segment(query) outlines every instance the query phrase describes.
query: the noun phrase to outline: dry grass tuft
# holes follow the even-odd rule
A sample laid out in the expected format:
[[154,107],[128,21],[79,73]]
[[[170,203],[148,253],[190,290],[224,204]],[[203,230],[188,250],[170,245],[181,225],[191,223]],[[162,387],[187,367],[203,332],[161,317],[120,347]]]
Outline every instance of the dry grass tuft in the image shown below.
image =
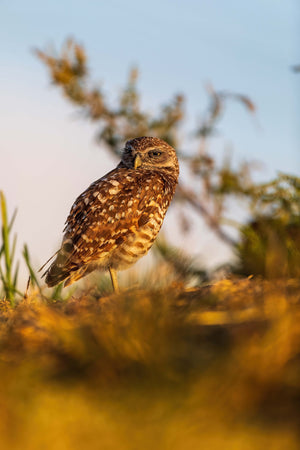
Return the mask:
[[175,286],[158,291],[128,291],[121,294],[98,298],[90,294],[82,294],[65,301],[44,301],[37,292],[13,308],[5,301],[0,302],[0,431],[3,449],[57,449],[174,449],[217,448],[232,449],[299,449],[300,398],[300,282],[296,280],[270,282],[257,279],[223,280],[211,286],[188,290]]

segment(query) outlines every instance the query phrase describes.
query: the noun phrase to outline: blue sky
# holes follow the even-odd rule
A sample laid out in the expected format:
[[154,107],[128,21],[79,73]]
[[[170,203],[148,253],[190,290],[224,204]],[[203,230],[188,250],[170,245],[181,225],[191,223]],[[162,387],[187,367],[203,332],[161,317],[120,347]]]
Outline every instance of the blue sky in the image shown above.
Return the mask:
[[18,227],[21,239],[28,242],[37,262],[42,262],[58,244],[63,222],[74,198],[91,182],[111,168],[114,162],[103,158],[94,141],[95,127],[77,119],[74,111],[49,84],[47,72],[31,51],[35,47],[44,48],[51,43],[58,49],[67,37],[74,36],[85,46],[89,57],[92,78],[101,84],[112,97],[116,97],[132,64],[138,65],[141,75],[139,84],[146,107],[153,109],[167,101],[177,92],[183,92],[187,99],[188,122],[186,128],[192,130],[196,119],[206,107],[206,95],[203,87],[206,82],[212,82],[216,89],[232,90],[250,96],[258,108],[255,120],[251,120],[240,105],[232,104],[220,126],[224,136],[223,144],[233,147],[237,160],[249,159],[262,160],[265,166],[263,177],[270,177],[278,170],[299,174],[300,165],[299,146],[299,94],[300,76],[290,70],[291,65],[299,63],[299,5],[297,0],[254,0],[247,2],[229,0],[201,1],[155,0],[144,2],[133,0],[87,1],[55,0],[42,2],[34,0],[1,0],[0,5],[1,102],[0,106],[2,127],[0,139],[1,187],[6,193],[10,205],[19,207]]

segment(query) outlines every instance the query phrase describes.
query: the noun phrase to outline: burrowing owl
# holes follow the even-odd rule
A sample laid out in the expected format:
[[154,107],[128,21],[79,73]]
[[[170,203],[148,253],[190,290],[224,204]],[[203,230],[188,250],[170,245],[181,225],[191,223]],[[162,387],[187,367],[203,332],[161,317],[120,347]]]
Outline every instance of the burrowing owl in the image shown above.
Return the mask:
[[118,291],[116,271],[125,269],[134,263],[150,249],[161,227],[166,212],[174,193],[178,181],[179,167],[175,151],[172,147],[161,139],[150,137],[138,137],[127,142],[123,151],[121,161],[116,168],[89,186],[76,200],[72,207],[67,219],[61,247],[56,254],[56,259],[45,273],[47,286],[53,286],[63,281],[66,286],[83,277],[96,269],[109,270],[114,290]]

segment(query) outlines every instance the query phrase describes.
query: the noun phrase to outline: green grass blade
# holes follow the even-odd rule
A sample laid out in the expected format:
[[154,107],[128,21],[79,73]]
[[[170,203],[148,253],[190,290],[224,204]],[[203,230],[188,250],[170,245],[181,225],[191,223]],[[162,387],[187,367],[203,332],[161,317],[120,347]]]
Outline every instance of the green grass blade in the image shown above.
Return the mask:
[[15,290],[12,281],[11,269],[12,265],[12,261],[9,246],[9,226],[7,218],[7,210],[5,197],[3,192],[0,191],[1,214],[2,220],[2,231],[3,247],[5,266],[5,275],[4,273],[5,281],[4,285],[6,293],[6,296],[11,303],[14,304],[14,292]]
[[[8,226],[8,232],[10,232],[12,228],[16,217],[17,211],[17,209],[15,209],[11,220]],[[0,248],[0,257],[4,250],[4,244],[2,244],[2,246]],[[1,192],[3,195],[3,196],[5,195]]]
[[23,256],[30,275],[32,284],[37,286],[40,293],[42,296],[42,291],[38,280],[35,272],[31,264],[30,259],[29,253],[28,246],[25,244],[23,248]]
[[14,289],[16,292],[17,280],[18,282],[19,266],[19,260],[16,265],[15,272],[14,271],[13,283]]
[[61,295],[62,293],[63,286],[63,282],[62,282],[55,286],[52,292],[51,299],[56,300],[63,300]]
[[15,253],[16,246],[17,240],[17,234],[15,233],[13,240],[13,242],[11,252],[10,261],[11,259],[11,264],[13,264]]
[[13,226],[17,213],[17,208],[16,208],[13,213],[12,217],[8,226],[8,231],[10,232]]
[[1,265],[1,260],[0,262],[0,279],[3,286],[3,288],[4,292],[0,291],[1,295],[2,295],[6,292],[5,285],[5,279],[3,271]]

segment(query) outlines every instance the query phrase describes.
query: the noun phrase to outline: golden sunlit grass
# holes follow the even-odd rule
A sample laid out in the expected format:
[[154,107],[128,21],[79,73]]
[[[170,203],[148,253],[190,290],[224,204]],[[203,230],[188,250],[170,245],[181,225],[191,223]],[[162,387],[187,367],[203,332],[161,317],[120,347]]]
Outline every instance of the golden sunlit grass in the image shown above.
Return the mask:
[[296,280],[263,281],[259,279],[223,280],[211,286],[188,290],[176,285],[157,291],[135,290],[104,297],[97,296],[93,293],[75,294],[67,301],[46,301],[35,292],[13,308],[5,301],[1,301],[0,328],[0,429],[2,448],[13,449],[176,449],[258,449],[267,447],[273,449],[299,449],[298,433],[300,418],[300,282]]

